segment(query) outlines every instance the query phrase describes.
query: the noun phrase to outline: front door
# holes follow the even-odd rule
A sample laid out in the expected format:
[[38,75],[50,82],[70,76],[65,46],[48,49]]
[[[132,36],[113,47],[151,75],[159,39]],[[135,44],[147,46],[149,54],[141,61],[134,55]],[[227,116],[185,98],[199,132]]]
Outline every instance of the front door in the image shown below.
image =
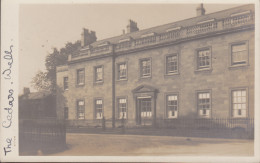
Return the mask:
[[[147,120],[153,119],[152,118],[152,98],[150,97],[140,97],[142,98],[137,98],[137,105],[136,109],[137,124],[145,124],[146,119]],[[142,123],[143,121],[144,123]]]

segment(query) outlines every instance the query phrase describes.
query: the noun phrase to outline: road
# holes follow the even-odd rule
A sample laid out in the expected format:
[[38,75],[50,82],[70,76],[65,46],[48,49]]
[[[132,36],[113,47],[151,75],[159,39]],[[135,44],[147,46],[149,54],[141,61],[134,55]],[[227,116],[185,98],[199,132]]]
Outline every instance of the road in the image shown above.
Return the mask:
[[154,155],[161,156],[195,156],[199,155],[208,156],[252,156],[254,153],[254,140],[227,139],[203,138],[189,138],[183,137],[161,136],[153,136],[131,135],[122,135],[100,134],[90,134],[68,133],[67,136],[67,149],[63,151],[58,153],[52,154],[54,156],[121,156],[150,156]]

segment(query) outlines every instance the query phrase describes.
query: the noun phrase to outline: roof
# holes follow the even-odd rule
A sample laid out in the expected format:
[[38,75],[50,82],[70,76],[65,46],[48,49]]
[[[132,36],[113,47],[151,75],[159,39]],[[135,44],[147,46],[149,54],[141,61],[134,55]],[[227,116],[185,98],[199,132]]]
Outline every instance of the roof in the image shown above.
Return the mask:
[[249,4],[247,5],[240,6],[233,8],[229,9],[220,11],[213,13],[203,15],[175,22],[154,27],[138,31],[122,35],[105,39],[97,41],[91,44],[91,46],[95,47],[100,44],[102,44],[106,42],[110,42],[111,44],[115,44],[119,42],[119,40],[126,39],[130,37],[134,39],[141,38],[142,35],[153,33],[153,32],[158,34],[166,32],[167,29],[175,28],[180,27],[186,27],[194,25],[198,24],[197,23],[213,19],[222,19],[230,16],[233,14],[234,14],[250,10],[253,11],[254,9],[254,4]]
[[33,100],[40,99],[44,98],[52,94],[51,93],[50,91],[42,91],[40,92],[34,92],[27,94],[22,95],[21,98],[25,100],[25,99],[29,100]]

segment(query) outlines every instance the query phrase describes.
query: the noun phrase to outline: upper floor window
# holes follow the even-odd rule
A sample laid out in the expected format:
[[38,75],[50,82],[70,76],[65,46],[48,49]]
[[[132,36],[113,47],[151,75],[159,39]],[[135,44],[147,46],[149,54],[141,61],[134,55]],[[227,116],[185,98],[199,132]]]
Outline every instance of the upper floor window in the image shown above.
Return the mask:
[[170,118],[177,118],[178,114],[178,96],[176,95],[168,95],[167,98],[167,102],[166,100],[167,104],[167,110],[166,114],[167,112],[167,117]]
[[247,94],[246,89],[240,89],[236,90],[233,90],[232,93],[232,117],[245,117],[247,116],[246,111],[247,113]]
[[85,70],[84,69],[80,69],[78,70],[77,71],[77,84],[80,85],[84,85],[85,81],[85,76],[84,76],[85,74]]
[[177,54],[174,55],[166,56],[166,74],[170,74],[177,73],[178,71],[178,58]]
[[231,47],[231,64],[232,66],[237,65],[242,65],[247,64],[248,60],[248,47],[246,42],[242,42],[244,43],[232,44]]
[[201,117],[209,118],[210,117],[211,107],[211,97],[210,92],[199,92],[197,95],[197,101],[198,115]]
[[118,80],[122,80],[127,79],[127,67],[126,63],[121,63],[119,64],[118,65]]
[[140,60],[140,69],[141,77],[151,77],[151,59],[149,58],[144,59]]
[[197,53],[197,69],[203,69],[207,68],[207,69],[211,67],[211,51],[208,47],[207,49],[198,50]]
[[78,100],[77,103],[77,119],[85,119],[85,104],[84,100]]
[[118,118],[121,119],[126,119],[127,117],[127,111],[126,98],[119,98],[118,101]]
[[64,90],[68,90],[68,77],[64,77],[64,82],[63,80],[64,84]]
[[99,67],[95,67],[95,82],[102,82],[103,80],[103,66],[97,66]]
[[102,119],[103,117],[103,100],[101,99],[96,99],[95,102],[95,118],[98,119]]

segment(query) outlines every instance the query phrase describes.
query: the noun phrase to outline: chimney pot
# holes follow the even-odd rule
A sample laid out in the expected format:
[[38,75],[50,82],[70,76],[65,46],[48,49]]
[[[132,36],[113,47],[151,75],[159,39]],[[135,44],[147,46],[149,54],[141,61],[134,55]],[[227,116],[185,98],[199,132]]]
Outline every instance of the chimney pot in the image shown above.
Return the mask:
[[196,12],[197,10],[197,16],[200,16],[205,15],[205,10],[202,3],[197,7]]

